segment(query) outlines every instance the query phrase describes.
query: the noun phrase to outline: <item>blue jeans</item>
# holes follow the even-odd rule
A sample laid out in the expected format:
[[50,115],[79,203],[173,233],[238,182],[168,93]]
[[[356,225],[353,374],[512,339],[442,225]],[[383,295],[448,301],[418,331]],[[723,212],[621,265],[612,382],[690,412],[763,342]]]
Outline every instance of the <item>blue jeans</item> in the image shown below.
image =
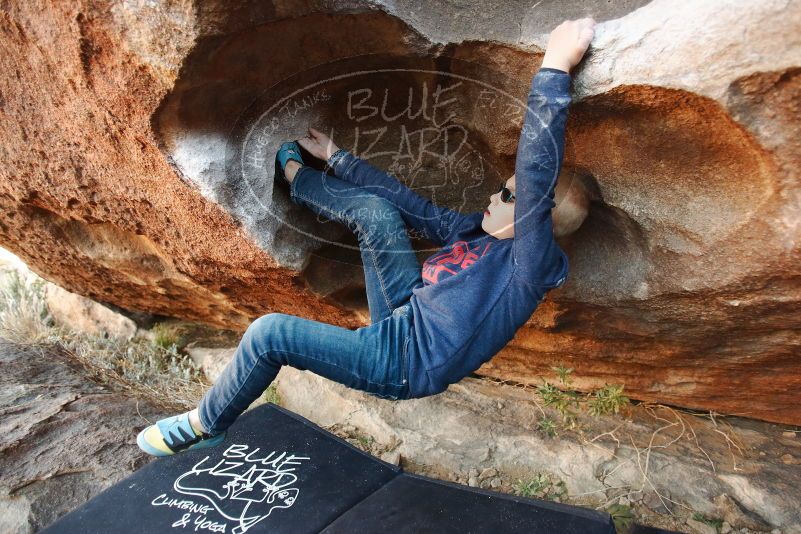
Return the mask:
[[409,398],[409,359],[416,348],[413,336],[413,319],[409,299],[415,286],[422,283],[420,266],[408,237],[405,224],[396,206],[389,201],[360,187],[309,167],[301,167],[290,187],[291,200],[319,214],[348,226],[358,237],[364,270],[367,296],[372,325],[352,330],[283,313],[269,313],[251,323],[238,345],[234,358],[199,404],[199,418],[204,427],[212,436],[226,430],[243,411],[265,391],[277,375],[282,365],[306,370],[380,398],[395,400]]

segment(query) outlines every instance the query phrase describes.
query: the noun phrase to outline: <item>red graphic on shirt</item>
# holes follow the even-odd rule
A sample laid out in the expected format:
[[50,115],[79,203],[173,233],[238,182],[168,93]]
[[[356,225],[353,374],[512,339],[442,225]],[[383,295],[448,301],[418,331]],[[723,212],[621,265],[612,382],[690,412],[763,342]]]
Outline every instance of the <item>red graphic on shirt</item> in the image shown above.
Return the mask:
[[449,273],[447,276],[453,275],[470,266],[479,258],[484,256],[490,247],[490,242],[483,245],[479,244],[472,248],[466,241],[455,241],[447,251],[431,256],[424,262],[422,272],[422,277],[424,281],[432,284],[438,282],[443,272]]

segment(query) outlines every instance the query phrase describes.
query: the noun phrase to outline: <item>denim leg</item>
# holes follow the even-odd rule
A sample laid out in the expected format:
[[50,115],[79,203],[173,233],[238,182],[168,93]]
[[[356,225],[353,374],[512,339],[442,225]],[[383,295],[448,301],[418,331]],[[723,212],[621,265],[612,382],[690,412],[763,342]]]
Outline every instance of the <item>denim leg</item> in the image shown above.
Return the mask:
[[390,316],[393,310],[405,304],[411,297],[413,288],[422,284],[421,268],[409,239],[405,224],[397,207],[388,200],[376,194],[368,192],[358,186],[309,167],[302,167],[296,175],[290,188],[290,196],[295,203],[306,206],[316,213],[346,225],[355,233],[359,241],[365,277],[366,290],[372,323],[377,323]]
[[254,321],[245,332],[232,360],[211,389],[200,402],[199,415],[201,423],[210,434],[214,435],[226,430],[243,411],[264,392],[277,375],[282,365],[289,365],[301,370],[307,370],[352,388],[365,391],[378,397],[396,400],[408,397],[408,348],[411,341],[411,312],[409,307],[402,307],[381,322],[354,330],[281,313],[270,313]]

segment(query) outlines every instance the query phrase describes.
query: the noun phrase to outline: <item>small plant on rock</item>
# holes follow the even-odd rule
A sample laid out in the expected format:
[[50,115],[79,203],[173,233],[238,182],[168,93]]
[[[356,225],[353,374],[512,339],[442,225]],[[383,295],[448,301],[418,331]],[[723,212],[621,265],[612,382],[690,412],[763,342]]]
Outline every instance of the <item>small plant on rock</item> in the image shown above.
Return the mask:
[[557,373],[559,380],[562,384],[566,386],[570,384],[572,380],[570,376],[574,369],[572,368],[568,368],[562,365],[558,366],[552,367],[552,370]]
[[572,408],[578,408],[578,394],[574,391],[562,391],[554,385],[546,381],[543,385],[538,386],[537,390],[545,405],[556,409],[562,417],[563,421],[571,427],[575,425],[577,414]]
[[624,385],[611,385],[607,384],[602,388],[592,393],[588,402],[589,413],[594,416],[607,415],[612,413],[617,414],[622,406],[629,404],[630,400],[627,396],[623,395]]
[[[574,369],[561,364],[551,368],[557,376],[555,384],[544,379],[542,385],[537,386],[537,392],[546,407],[554,408],[561,416],[563,428],[573,429],[578,426],[578,416],[582,406],[586,403],[587,410],[593,417],[612,414],[618,414],[623,407],[630,403],[629,398],[623,394],[624,385],[607,384],[603,387],[584,396],[574,390],[570,389]],[[538,422],[538,430],[550,437],[555,437],[557,433],[557,424],[544,414]]]
[[565,483],[557,478],[555,483],[554,477],[547,473],[535,473],[533,477],[527,481],[518,480],[513,486],[514,493],[521,496],[560,501],[564,500],[567,495],[567,489]]
[[154,335],[153,342],[156,346],[166,349],[169,349],[173,346],[180,347],[183,339],[183,333],[181,328],[177,325],[165,323],[158,323],[151,328]]
[[277,389],[277,385],[275,381],[265,390],[263,396],[263,400],[267,403],[271,403],[279,405],[281,404],[281,399]]
[[557,426],[556,422],[552,419],[547,417],[541,417],[538,422],[538,429],[549,437],[554,438],[557,434]]
[[362,446],[365,450],[369,450],[373,444],[374,440],[372,436],[368,436],[358,434],[355,438]]
[[692,516],[693,520],[703,523],[712,527],[718,532],[720,532],[724,522],[720,519],[707,517],[702,514],[698,512],[694,512]]
[[627,531],[633,523],[635,516],[633,511],[630,506],[619,504],[613,504],[606,510],[611,515],[617,532],[619,533],[623,533]]
[[525,497],[536,497],[543,493],[550,484],[550,481],[545,473],[536,473],[533,478],[526,482],[519,479],[514,486],[515,492],[519,495]]

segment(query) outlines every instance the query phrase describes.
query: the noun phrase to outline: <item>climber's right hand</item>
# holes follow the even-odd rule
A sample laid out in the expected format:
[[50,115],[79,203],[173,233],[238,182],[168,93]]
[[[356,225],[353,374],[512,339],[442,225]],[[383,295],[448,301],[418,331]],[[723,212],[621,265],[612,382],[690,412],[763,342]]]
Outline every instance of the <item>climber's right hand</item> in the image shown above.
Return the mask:
[[565,20],[551,32],[541,67],[555,68],[569,73],[572,68],[580,62],[594,36],[594,30],[596,22],[592,17],[573,20]]

